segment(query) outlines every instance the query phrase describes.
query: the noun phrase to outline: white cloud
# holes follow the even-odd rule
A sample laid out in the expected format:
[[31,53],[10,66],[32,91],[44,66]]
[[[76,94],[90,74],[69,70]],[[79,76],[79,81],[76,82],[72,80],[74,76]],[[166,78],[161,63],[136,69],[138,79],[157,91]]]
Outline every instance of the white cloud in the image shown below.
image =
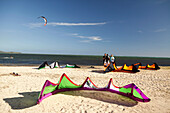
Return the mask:
[[86,42],[97,41],[101,41],[103,39],[99,36],[83,36],[79,35],[76,33],[71,35],[73,35],[74,36],[82,39],[86,39],[80,42]]
[[169,0],[158,0],[154,2],[157,4],[162,4],[167,2]]
[[168,29],[158,29],[153,32],[163,32],[167,30]]
[[143,31],[141,30],[139,30],[136,32],[143,33]]
[[72,33],[74,34],[70,34],[73,35],[79,35],[76,33]]
[[92,36],[90,37],[86,37],[88,38],[95,41],[99,41],[103,39],[98,36]]
[[59,26],[57,25],[62,26],[91,26],[98,25],[102,25],[106,24],[106,22],[96,23],[64,23],[60,22],[62,23],[54,22],[50,22],[52,23],[48,23],[48,25]]
[[92,41],[90,40],[83,40],[79,42],[89,43]]
[[45,24],[41,23],[30,23],[28,24],[24,24],[22,25],[32,28],[41,27]]
[[[47,26],[91,26],[102,25],[106,24],[106,22],[94,23],[66,23],[60,22],[62,23],[56,22],[49,22],[48,21]],[[27,26],[31,28],[40,27],[44,26],[44,24],[42,23],[28,23],[30,24],[25,24],[25,26]]]

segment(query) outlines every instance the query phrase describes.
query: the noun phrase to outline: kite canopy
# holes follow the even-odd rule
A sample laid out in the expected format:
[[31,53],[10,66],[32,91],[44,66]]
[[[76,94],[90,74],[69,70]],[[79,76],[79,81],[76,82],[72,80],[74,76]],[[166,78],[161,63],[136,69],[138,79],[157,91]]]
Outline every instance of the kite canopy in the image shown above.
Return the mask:
[[65,67],[68,68],[81,68],[75,64],[73,65],[66,64]]
[[106,91],[119,94],[130,98],[136,101],[144,102],[148,102],[151,100],[133,83],[129,84],[122,87],[118,87],[113,84],[113,82],[112,77],[110,80],[107,86],[103,88],[100,88],[95,85],[90,79],[88,76],[82,85],[78,85],[74,83],[70,80],[66,74],[63,74],[60,79],[58,83],[56,84],[53,83],[48,80],[47,79],[41,91],[37,102],[38,104],[44,99],[48,97],[57,93],[67,91],[84,90],[91,90],[102,91]]
[[104,71],[105,73],[108,72],[122,72],[135,73],[140,71],[133,65],[129,66],[128,67],[125,63],[122,67],[118,68],[116,67],[115,63],[112,63],[112,62],[108,64],[107,67],[103,66],[105,67]]
[[51,69],[55,68],[59,68],[60,67],[58,62],[54,62],[49,65],[49,66]]
[[43,62],[38,68],[38,69],[49,68],[49,66],[47,62],[48,61]]
[[47,24],[47,20],[44,16],[41,16],[37,18],[43,18],[45,22],[44,26],[48,25]]
[[133,65],[138,66],[138,69],[144,69],[153,70],[157,70],[161,68],[155,63],[151,64],[152,65],[148,64],[146,66],[142,66],[142,64],[141,63],[137,63]]

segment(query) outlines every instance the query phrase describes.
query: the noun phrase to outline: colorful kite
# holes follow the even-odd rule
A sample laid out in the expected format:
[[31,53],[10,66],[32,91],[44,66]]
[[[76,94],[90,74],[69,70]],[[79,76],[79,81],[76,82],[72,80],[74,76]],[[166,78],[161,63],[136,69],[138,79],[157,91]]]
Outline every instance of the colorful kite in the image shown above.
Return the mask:
[[48,25],[47,24],[47,20],[44,16],[41,16],[37,18],[43,18],[45,22],[44,26]]
[[139,71],[134,65],[128,66],[125,64],[123,66],[119,68],[116,67],[115,63],[110,63],[106,66],[104,66],[105,70],[104,68],[104,73],[109,72],[121,72],[134,73],[139,72]]
[[56,94],[60,92],[68,91],[83,90],[89,90],[102,91],[106,91],[119,94],[130,98],[136,101],[144,102],[148,102],[151,100],[133,83],[132,83],[122,87],[118,87],[113,84],[113,82],[112,77],[110,80],[107,86],[103,88],[100,88],[95,85],[90,79],[88,76],[82,85],[78,85],[74,83],[68,78],[66,74],[63,74],[60,79],[58,83],[56,84],[53,83],[48,80],[47,79],[41,91],[37,102],[38,104],[44,99],[52,95]]
[[60,66],[58,62],[54,62],[49,65],[46,60],[45,62],[44,62],[41,64],[40,65],[38,68],[38,69],[49,68],[53,69],[56,68],[80,68],[80,67],[76,65],[77,64],[71,65],[67,64],[63,66]]

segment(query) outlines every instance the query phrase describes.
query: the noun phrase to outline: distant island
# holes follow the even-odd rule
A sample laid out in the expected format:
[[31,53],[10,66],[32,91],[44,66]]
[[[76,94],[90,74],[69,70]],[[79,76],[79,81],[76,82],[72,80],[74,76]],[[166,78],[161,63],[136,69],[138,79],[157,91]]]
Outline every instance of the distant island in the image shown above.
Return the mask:
[[21,54],[21,52],[11,52],[13,51],[10,52],[0,51],[0,54]]

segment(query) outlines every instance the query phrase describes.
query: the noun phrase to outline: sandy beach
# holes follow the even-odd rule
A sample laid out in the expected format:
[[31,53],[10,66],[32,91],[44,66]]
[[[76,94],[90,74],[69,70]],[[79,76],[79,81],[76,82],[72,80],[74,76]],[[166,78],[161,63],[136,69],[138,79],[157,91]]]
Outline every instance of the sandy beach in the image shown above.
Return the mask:
[[[117,72],[113,72],[105,74],[102,73],[92,72],[92,70],[100,70],[104,68],[101,66],[95,66],[95,68],[88,68],[91,66],[83,66],[82,68],[72,69],[68,68],[58,69],[48,69],[36,70],[37,67],[25,66],[0,66],[0,113],[35,113],[39,112],[48,113],[48,112],[53,113],[69,112],[70,113],[95,113],[99,112],[104,113],[118,113],[122,112],[129,113],[131,112],[136,113],[170,113],[170,67],[161,67],[161,69],[156,71],[152,70],[140,70],[140,72],[134,74],[128,73]],[[144,103],[142,102],[137,102],[133,100],[126,97],[111,93],[107,92],[91,91],[73,91],[56,94],[45,99],[39,104],[36,104],[37,99],[40,92],[45,81],[49,80],[54,83],[57,83],[63,73],[66,73],[69,78],[76,84],[82,84],[88,76],[97,86],[102,87],[106,86],[108,83],[110,78],[113,78],[113,81],[116,86],[123,86],[132,83],[136,84],[152,101]],[[22,76],[15,76],[8,74],[14,72],[18,73]]]

